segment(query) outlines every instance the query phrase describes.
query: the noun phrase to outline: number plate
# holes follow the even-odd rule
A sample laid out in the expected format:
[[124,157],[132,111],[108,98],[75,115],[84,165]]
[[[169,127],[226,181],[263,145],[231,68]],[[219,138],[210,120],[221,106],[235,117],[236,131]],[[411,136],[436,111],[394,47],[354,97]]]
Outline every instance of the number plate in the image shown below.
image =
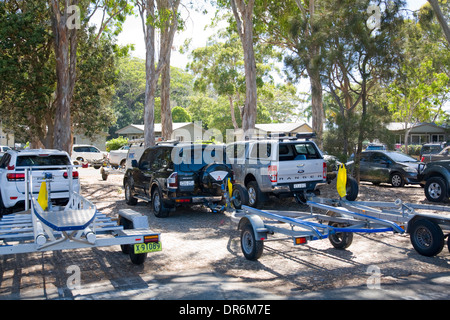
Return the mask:
[[162,247],[161,242],[148,242],[150,243],[145,243],[135,244],[134,247],[134,252],[135,254],[139,254],[153,252],[162,251]]
[[306,183],[302,183],[298,184],[294,184],[293,188],[295,189],[306,188]]

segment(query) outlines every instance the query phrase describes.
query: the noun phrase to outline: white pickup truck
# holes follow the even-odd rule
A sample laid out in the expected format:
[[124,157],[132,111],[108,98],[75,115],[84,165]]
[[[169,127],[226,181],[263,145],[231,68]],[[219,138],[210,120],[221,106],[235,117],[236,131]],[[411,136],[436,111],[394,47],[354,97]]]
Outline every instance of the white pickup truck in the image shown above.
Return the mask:
[[111,150],[109,153],[109,163],[110,161],[111,166],[125,168],[126,161],[128,152],[130,148],[128,145],[126,145],[117,150]]
[[283,139],[245,141],[232,143],[227,146],[227,161],[231,162],[234,174],[235,183],[246,187],[248,191],[248,206],[260,208],[268,199],[268,195],[283,196],[293,196],[300,201],[305,201],[306,194],[315,192],[317,183],[327,183],[327,165],[320,150],[313,141],[288,137]]

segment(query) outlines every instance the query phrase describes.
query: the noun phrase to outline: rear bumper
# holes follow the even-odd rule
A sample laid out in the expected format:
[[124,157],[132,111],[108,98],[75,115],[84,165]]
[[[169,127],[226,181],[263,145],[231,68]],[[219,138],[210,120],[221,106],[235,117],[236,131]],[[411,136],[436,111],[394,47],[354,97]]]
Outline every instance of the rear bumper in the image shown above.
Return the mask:
[[166,197],[164,200],[165,204],[168,205],[173,206],[179,204],[199,204],[216,203],[222,201],[223,197],[224,196],[179,196],[175,197]]

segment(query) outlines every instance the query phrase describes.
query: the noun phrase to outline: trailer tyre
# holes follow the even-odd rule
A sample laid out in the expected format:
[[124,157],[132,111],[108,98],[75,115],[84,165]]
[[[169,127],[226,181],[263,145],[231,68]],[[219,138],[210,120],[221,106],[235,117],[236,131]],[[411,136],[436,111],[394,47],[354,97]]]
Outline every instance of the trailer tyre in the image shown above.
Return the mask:
[[263,241],[255,239],[255,234],[252,226],[250,223],[246,223],[242,228],[241,233],[241,248],[244,255],[246,259],[254,261],[260,258],[263,252],[264,245]]
[[[134,245],[130,244],[126,244],[128,245],[121,245],[121,250],[124,254],[128,254],[133,264],[139,265],[144,263],[147,257],[147,253],[135,254],[134,251]],[[133,222],[120,216],[119,223],[122,227],[123,226],[124,230],[130,229],[134,229]]]
[[[332,234],[328,237],[330,242],[333,246],[335,248],[341,250],[347,249],[352,243],[353,239],[353,233],[347,232],[339,232]],[[331,226],[337,228],[342,228],[347,226],[336,222],[329,222],[329,226]]]
[[432,221],[427,219],[420,219],[415,221],[411,227],[410,232],[410,239],[413,246],[418,253],[424,256],[430,257],[439,254],[442,250],[444,246],[444,235],[439,225]]

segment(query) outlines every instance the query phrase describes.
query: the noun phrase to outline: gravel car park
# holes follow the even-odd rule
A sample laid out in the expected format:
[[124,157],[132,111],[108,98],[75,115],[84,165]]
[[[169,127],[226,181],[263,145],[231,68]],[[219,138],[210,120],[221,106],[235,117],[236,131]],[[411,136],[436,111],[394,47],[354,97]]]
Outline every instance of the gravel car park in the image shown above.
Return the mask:
[[[219,289],[233,284],[242,291],[246,287],[255,299],[262,299],[263,294],[274,299],[303,299],[330,289],[340,292],[339,299],[347,299],[348,289],[362,290],[377,281],[380,289],[372,292],[380,292],[385,299],[392,299],[391,286],[404,285],[411,289],[402,296],[394,295],[400,299],[449,299],[437,285],[449,277],[450,254],[446,248],[437,257],[424,257],[415,252],[407,235],[380,234],[356,235],[352,245],[348,250],[336,250],[326,241],[316,241],[304,246],[293,246],[291,240],[267,242],[264,256],[256,262],[246,260],[241,251],[237,226],[231,223],[227,212],[214,214],[207,208],[200,206],[182,208],[166,219],[156,218],[147,202],[140,202],[132,209],[147,215],[151,228],[161,233],[163,250],[154,254],[143,266],[136,266],[129,262],[129,258],[114,247],[3,256],[0,271],[0,299],[109,299],[114,296],[129,299],[170,299],[197,298],[198,291],[210,284],[210,275],[226,278],[227,282],[214,284],[216,290],[210,299],[229,299],[234,297]],[[82,193],[95,203],[100,212],[115,217],[120,209],[130,208],[125,202],[121,176],[113,175],[106,181],[102,180],[97,169],[79,169]],[[420,185],[411,185],[394,189],[386,185],[375,186],[364,181],[360,186],[358,199],[370,201],[392,201],[398,198],[406,202],[429,204]],[[308,210],[307,206],[300,206],[291,198],[279,199],[272,197],[266,208],[284,210]],[[321,196],[332,198],[338,196],[334,184],[330,183],[321,190]],[[80,270],[80,289],[72,288],[67,282],[74,276],[73,270]],[[368,299],[361,290],[361,294],[352,295],[353,299]],[[178,291],[169,292],[170,284],[179,284]],[[431,285],[423,286],[428,278],[437,290],[430,292]]]

